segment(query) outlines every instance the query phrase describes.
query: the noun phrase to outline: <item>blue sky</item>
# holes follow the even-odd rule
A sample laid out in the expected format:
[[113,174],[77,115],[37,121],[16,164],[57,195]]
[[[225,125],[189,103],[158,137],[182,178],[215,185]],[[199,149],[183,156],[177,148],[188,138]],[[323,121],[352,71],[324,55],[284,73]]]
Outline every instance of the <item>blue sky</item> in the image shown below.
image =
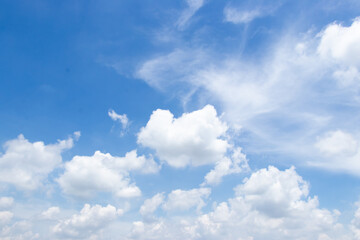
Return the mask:
[[285,239],[360,239],[360,133],[359,129],[360,53],[360,4],[357,0],[331,1],[224,1],[202,0],[158,1],[44,1],[5,1],[0,2],[0,143],[0,239],[233,239],[240,240]]

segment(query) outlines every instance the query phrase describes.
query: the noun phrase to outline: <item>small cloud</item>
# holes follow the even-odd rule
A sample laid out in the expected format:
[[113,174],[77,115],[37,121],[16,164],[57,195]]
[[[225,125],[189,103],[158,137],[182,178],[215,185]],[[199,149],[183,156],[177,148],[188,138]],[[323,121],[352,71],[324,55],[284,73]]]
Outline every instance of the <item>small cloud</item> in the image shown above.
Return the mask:
[[183,29],[188,22],[191,18],[204,4],[204,0],[186,0],[188,7],[183,11],[176,24],[179,29]]
[[240,10],[232,7],[227,7],[224,9],[224,13],[225,17],[224,21],[229,22],[236,24],[245,24],[249,23],[254,20],[254,19],[262,16],[262,12],[256,9],[255,10],[243,11]]
[[45,212],[44,210],[41,214],[41,216],[44,220],[45,219],[51,220],[55,218],[55,216],[59,214],[60,212],[60,208],[58,207],[52,207],[48,208]]
[[114,110],[110,109],[108,112],[108,115],[113,121],[118,122],[121,124],[122,128],[121,134],[119,135],[123,136],[125,131],[128,127],[130,123],[128,118],[126,114],[117,114]]

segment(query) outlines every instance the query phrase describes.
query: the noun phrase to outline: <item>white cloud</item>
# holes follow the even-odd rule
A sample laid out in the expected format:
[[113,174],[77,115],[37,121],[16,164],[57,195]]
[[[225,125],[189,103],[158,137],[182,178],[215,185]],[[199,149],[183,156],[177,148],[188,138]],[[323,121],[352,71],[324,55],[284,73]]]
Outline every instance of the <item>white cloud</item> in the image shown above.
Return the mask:
[[236,24],[242,23],[245,24],[250,22],[254,20],[254,19],[262,16],[262,13],[258,10],[242,11],[238,9],[231,7],[228,6],[224,8],[225,21],[228,22],[230,22]]
[[4,225],[10,222],[13,217],[14,214],[12,212],[8,211],[0,211],[0,226]]
[[235,6],[231,4],[227,4],[223,11],[224,17],[224,22],[230,22],[234,24],[247,24],[253,21],[254,19],[264,17],[273,14],[285,1],[279,1],[275,0],[275,1],[268,2],[260,1],[260,5],[258,1],[249,1],[237,2]]
[[121,209],[116,209],[113,205],[108,205],[105,207],[98,205],[90,206],[89,204],[85,204],[83,208],[79,214],[74,214],[71,218],[64,220],[60,221],[57,225],[54,226],[53,231],[55,234],[61,237],[75,239],[84,239],[95,238],[97,233],[108,225],[115,220],[124,213]]
[[217,116],[216,111],[213,106],[207,105],[203,109],[189,113],[184,113],[180,118],[174,118],[173,114],[166,110],[157,110],[153,112],[147,125],[141,129],[138,135],[138,143],[155,150],[158,157],[163,161],[174,167],[184,167],[188,165],[198,166],[208,164],[215,163],[223,157],[229,147],[227,141],[219,138],[225,134],[228,128],[226,124],[222,122]]
[[13,205],[14,199],[11,197],[1,197],[0,200],[0,209],[6,209],[12,206]]
[[176,24],[178,28],[183,29],[189,21],[194,14],[203,6],[205,0],[186,0],[188,7],[184,10],[183,11]]
[[340,130],[335,130],[337,131],[332,131],[328,132],[322,137],[318,138],[317,142],[315,143],[315,147],[321,152],[327,155],[335,155],[339,154],[344,155],[342,154],[349,155],[354,155],[358,149],[359,146],[358,143],[351,134],[344,132]]
[[318,151],[320,155],[320,160],[314,161],[309,161],[308,164],[312,166],[320,167],[334,171],[339,171],[349,173],[359,177],[360,167],[359,161],[360,157],[360,153],[359,136],[348,133],[340,130],[326,132],[323,136],[317,138],[317,140],[314,145]]
[[129,171],[136,171],[144,173],[153,173],[158,172],[159,168],[152,158],[147,158],[144,156],[137,156],[136,150],[126,153],[125,157],[116,157],[112,156],[108,153],[106,154],[96,151],[93,156],[76,156],[70,161],[65,163],[65,172],[57,180],[64,192],[64,193],[78,197],[85,198],[89,198],[100,192],[110,192],[119,197],[133,197],[141,195],[141,191],[135,184],[130,182]]
[[114,121],[117,121],[121,123],[123,129],[126,129],[128,127],[129,123],[129,121],[126,114],[121,114],[123,115],[118,114],[113,110],[109,110],[108,113],[109,117]]
[[318,35],[321,37],[320,43],[317,49],[318,53],[322,57],[322,61],[331,61],[336,63],[340,65],[339,69],[335,70],[333,74],[334,78],[338,81],[340,86],[345,87],[350,87],[355,86],[358,88],[360,85],[360,75],[359,71],[360,65],[360,47],[358,43],[360,42],[360,18],[356,18],[351,25],[352,26],[346,27],[341,25],[337,23],[333,23],[326,27],[324,31]]
[[135,222],[133,238],[140,239],[219,239],[237,240],[242,239],[277,239],[281,240],[290,239],[298,240],[309,239],[350,239],[346,229],[336,221],[340,213],[336,210],[332,211],[325,209],[320,209],[317,197],[309,197],[308,184],[296,172],[294,168],[282,171],[270,166],[268,169],[262,169],[254,173],[236,188],[235,197],[215,205],[213,211],[198,216],[194,219],[189,218],[160,219],[156,222]]
[[152,198],[148,199],[145,200],[139,211],[141,215],[146,216],[151,214],[155,212],[158,208],[164,201],[164,195],[163,193],[159,193],[155,195]]
[[[288,34],[275,43],[271,44],[256,60],[246,59],[239,53],[223,55],[216,50],[203,47],[175,49],[170,53],[154,57],[145,62],[138,70],[137,76],[143,79],[151,86],[177,94],[188,102],[196,100],[216,102],[224,114],[222,118],[228,122],[229,126],[240,125],[244,131],[248,133],[249,139],[245,139],[248,144],[247,152],[251,153],[272,152],[278,152],[290,154],[303,163],[304,158],[313,158],[315,153],[312,142],[327,129],[340,126],[346,122],[348,128],[358,129],[357,123],[346,116],[358,116],[357,107],[360,100],[358,93],[360,88],[359,63],[358,29],[360,24],[357,18],[350,27],[344,27],[338,24],[331,24],[323,31],[317,35],[310,31],[304,34],[302,38]],[[226,160],[217,168],[226,167]],[[316,161],[326,161],[322,157]]]
[[[163,161],[176,168],[191,166],[196,166],[214,164],[215,168],[205,176],[205,184],[217,184],[221,182],[222,177],[230,174],[239,173],[249,168],[247,162],[246,156],[241,152],[241,148],[236,148],[225,139],[228,128],[227,124],[218,117],[215,109],[212,105],[208,105],[201,109],[190,113],[185,113],[178,118],[174,118],[173,114],[166,110],[157,110],[153,112],[146,126],[141,129],[138,135],[138,143],[155,150],[158,157]],[[226,156],[231,153],[230,157]]]
[[[9,140],[4,145],[5,153],[0,156],[0,182],[14,185],[16,188],[24,190],[33,190],[39,187],[43,183],[41,183],[54,168],[61,164],[62,160],[61,153],[65,150],[73,147],[73,138],[69,138],[66,140],[59,140],[58,143],[54,144],[45,145],[44,142],[40,141],[32,143],[27,140],[23,135],[19,135],[17,139]],[[75,133],[75,137],[78,138],[78,133]]]
[[45,219],[50,219],[50,220],[55,218],[60,212],[60,208],[55,206],[53,207],[51,207],[41,213],[41,217]]
[[168,195],[167,200],[163,205],[163,209],[167,211],[181,211],[188,210],[191,208],[196,207],[197,211],[199,211],[206,205],[204,201],[204,199],[208,198],[211,192],[211,188],[194,188],[196,189],[186,190],[182,190],[180,189],[174,190]]
[[351,226],[350,227],[354,235],[354,239],[357,240],[359,240],[360,238],[360,204],[358,201],[356,204],[358,208],[356,210],[354,214],[354,216],[351,222]]
[[28,240],[39,239],[40,235],[37,233],[33,233],[32,230],[33,226],[31,222],[23,220],[22,221],[18,221],[10,225],[3,227],[0,233],[0,239],[9,240]]
[[239,185],[235,190],[236,192],[236,196],[241,198],[245,202],[249,204],[254,209],[272,218],[279,218],[288,216],[289,212],[294,210],[302,204],[308,204],[312,201],[309,198],[309,202],[301,202],[303,198],[307,197],[309,193],[308,185],[295,171],[294,167],[291,168],[284,171],[279,170],[273,166],[269,166],[268,169],[262,169],[252,174],[249,179],[245,179],[243,184]]
[[239,148],[234,149],[233,153],[231,158],[225,157],[216,163],[215,168],[205,175],[205,180],[203,184],[203,185],[207,184],[214,185],[219,184],[224,176],[249,170],[248,161],[246,157],[246,155],[241,152],[241,148],[237,147]]
[[353,66],[351,66],[346,69],[341,69],[337,70],[333,73],[333,77],[337,80],[340,86],[342,87],[359,86],[360,84],[360,74],[359,70],[355,67]]
[[322,57],[327,58],[329,57],[337,61],[351,65],[360,66],[360,47],[358,43],[360,42],[360,18],[356,18],[353,22],[351,26],[347,27],[342,26],[341,24],[333,23],[326,27],[326,28],[320,35],[321,39],[317,50]]

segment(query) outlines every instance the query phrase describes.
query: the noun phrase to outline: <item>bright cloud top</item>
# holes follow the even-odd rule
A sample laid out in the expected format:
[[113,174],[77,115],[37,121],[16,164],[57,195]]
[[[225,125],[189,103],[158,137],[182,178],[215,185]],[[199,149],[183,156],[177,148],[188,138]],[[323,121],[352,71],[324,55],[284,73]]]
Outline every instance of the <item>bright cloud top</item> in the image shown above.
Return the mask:
[[222,158],[230,146],[228,142],[222,138],[225,134],[228,128],[226,124],[222,122],[217,116],[216,109],[209,105],[200,110],[184,114],[178,118],[174,118],[173,114],[165,110],[157,110],[153,112],[147,125],[141,129],[138,135],[138,143],[155,150],[158,157],[163,161],[174,167],[184,167],[188,165],[198,166],[202,165],[215,163]]
[[159,168],[152,158],[147,158],[144,156],[137,156],[136,150],[126,153],[125,157],[114,157],[108,153],[106,154],[96,151],[93,156],[76,156],[70,161],[65,164],[65,172],[57,180],[64,192],[67,194],[82,198],[89,198],[94,196],[100,192],[109,192],[118,197],[135,197],[141,195],[141,191],[131,180],[129,174],[130,171],[137,171],[143,173],[156,173],[159,169]]
[[119,216],[123,215],[123,210],[117,209],[112,205],[108,205],[104,207],[97,205],[92,206],[86,203],[83,208],[80,212],[80,214],[75,214],[68,219],[60,221],[57,225],[54,226],[53,231],[56,235],[66,238],[77,239],[95,239],[97,233],[103,228],[109,224],[113,221]]
[[[157,110],[153,112],[146,126],[141,129],[138,135],[138,143],[155,150],[158,158],[173,167],[178,168],[189,166],[215,165],[214,169],[206,175],[204,184],[219,184],[224,176],[231,174],[239,173],[249,169],[248,162],[245,155],[241,152],[241,148],[236,148],[226,140],[226,136],[228,128],[227,124],[219,119],[215,109],[212,105],[208,105],[201,109],[190,113],[185,113],[178,118],[174,118],[173,114],[165,110]],[[229,157],[228,152],[232,153]]]
[[[61,153],[65,150],[72,148],[74,140],[71,137],[66,140],[59,140],[58,143],[46,145],[40,141],[32,143],[27,140],[23,135],[19,135],[17,139],[9,140],[4,145],[5,153],[0,158],[0,182],[13,185],[17,188],[24,190],[34,190],[41,186],[43,180],[47,178],[48,174],[61,164],[62,160]],[[75,138],[79,138],[80,132],[74,133]]]
[[[200,213],[195,219],[179,221],[175,218],[167,221],[160,219],[155,222],[134,222],[135,239],[142,239],[211,239],[263,239],[267,238],[286,239],[345,239],[349,237],[341,224],[337,223],[337,218],[340,213],[336,210],[331,211],[319,208],[317,197],[308,197],[308,184],[296,172],[294,168],[281,171],[271,166],[267,169],[262,169],[254,173],[235,189],[235,197],[215,205],[213,210],[205,214]],[[181,204],[192,202],[191,198],[184,198]]]

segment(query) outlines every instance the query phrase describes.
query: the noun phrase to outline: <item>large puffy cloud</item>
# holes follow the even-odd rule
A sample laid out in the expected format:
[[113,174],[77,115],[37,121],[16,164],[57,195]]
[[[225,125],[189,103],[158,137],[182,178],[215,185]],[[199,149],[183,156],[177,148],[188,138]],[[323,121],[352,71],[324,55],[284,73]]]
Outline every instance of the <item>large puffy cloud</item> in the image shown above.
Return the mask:
[[337,235],[336,230],[341,230],[342,226],[336,223],[336,219],[339,213],[338,211],[331,212],[325,209],[319,209],[317,197],[308,197],[308,184],[297,174],[293,168],[282,171],[270,166],[268,169],[262,169],[254,173],[240,185],[236,187],[236,197],[219,204],[214,209],[214,211],[203,215],[198,218],[198,230],[205,235],[207,239],[216,239],[224,233],[227,239],[238,239],[235,237],[241,237],[245,239],[262,239],[266,238],[287,239],[317,239],[321,236],[327,235],[333,237]]
[[225,140],[220,138],[226,133],[228,128],[226,124],[222,122],[217,116],[216,110],[213,106],[207,105],[203,109],[189,113],[184,113],[180,118],[174,118],[173,114],[166,110],[157,110],[153,112],[146,126],[141,129],[138,135],[138,142],[144,146],[155,149],[156,153],[160,159],[166,162],[173,167],[183,167],[188,165],[192,165],[196,166],[214,163],[223,157],[229,147],[229,143]]
[[93,196],[100,192],[109,192],[119,197],[133,197],[142,195],[140,189],[133,183],[132,183],[129,175],[129,171],[137,171],[143,173],[154,173],[158,171],[159,167],[152,158],[147,158],[144,156],[137,156],[136,150],[126,153],[125,157],[114,157],[108,153],[106,154],[96,151],[93,156],[76,156],[70,161],[65,163],[65,172],[57,180],[64,192],[67,194],[82,198],[88,198]]
[[144,146],[154,149],[159,159],[176,168],[188,166],[215,165],[214,169],[206,175],[204,184],[217,184],[221,181],[222,177],[227,175],[241,172],[249,168],[248,167],[246,156],[241,152],[241,148],[236,148],[226,139],[228,128],[227,124],[218,117],[215,109],[212,105],[208,105],[201,109],[190,113],[185,113],[178,118],[174,118],[173,114],[169,111],[165,110],[157,110],[153,112],[146,126],[141,129],[138,135],[138,143]]
[[138,239],[231,239],[294,239],[298,240],[309,239],[351,239],[342,225],[336,222],[339,214],[338,210],[331,211],[319,208],[319,203],[317,197],[309,197],[308,184],[296,172],[294,167],[283,171],[271,166],[255,172],[241,184],[235,188],[235,197],[215,205],[213,210],[205,214],[201,214],[195,219],[184,219],[180,221],[176,219],[169,219],[165,221],[161,218],[156,222],[135,222],[133,238]]
[[113,205],[108,205],[105,207],[98,205],[90,206],[89,204],[85,204],[83,208],[80,212],[80,214],[74,214],[71,218],[64,220],[60,221],[58,224],[54,226],[53,231],[56,235],[62,237],[70,239],[95,239],[99,231],[115,220],[119,216],[123,214],[123,211],[120,209],[116,209]]
[[353,65],[360,66],[360,48],[359,44],[360,38],[360,18],[356,18],[353,22],[351,26],[347,27],[341,25],[337,23],[333,23],[326,27],[324,31],[321,34],[321,39],[320,43],[318,47],[318,51],[321,56],[327,58],[329,57],[338,61]]
[[[5,153],[0,156],[0,182],[13,185],[19,189],[26,190],[33,190],[41,185],[41,181],[45,179],[50,172],[62,162],[62,158],[61,154],[64,150],[72,148],[73,144],[73,138],[71,137],[66,140],[59,140],[58,143],[46,145],[44,142],[40,141],[32,143],[27,140],[23,135],[19,135],[18,138],[7,141],[4,145]],[[76,140],[80,135],[78,131],[74,135]]]
[[341,25],[337,23],[333,23],[326,27],[326,28],[321,34],[321,40],[317,50],[322,58],[323,61],[334,61],[340,65],[339,69],[336,69],[333,74],[334,78],[339,82],[341,87],[355,86],[359,87],[360,81],[360,75],[359,71],[360,65],[360,48],[359,44],[360,38],[360,18],[356,18],[353,22],[351,26],[347,27]]

